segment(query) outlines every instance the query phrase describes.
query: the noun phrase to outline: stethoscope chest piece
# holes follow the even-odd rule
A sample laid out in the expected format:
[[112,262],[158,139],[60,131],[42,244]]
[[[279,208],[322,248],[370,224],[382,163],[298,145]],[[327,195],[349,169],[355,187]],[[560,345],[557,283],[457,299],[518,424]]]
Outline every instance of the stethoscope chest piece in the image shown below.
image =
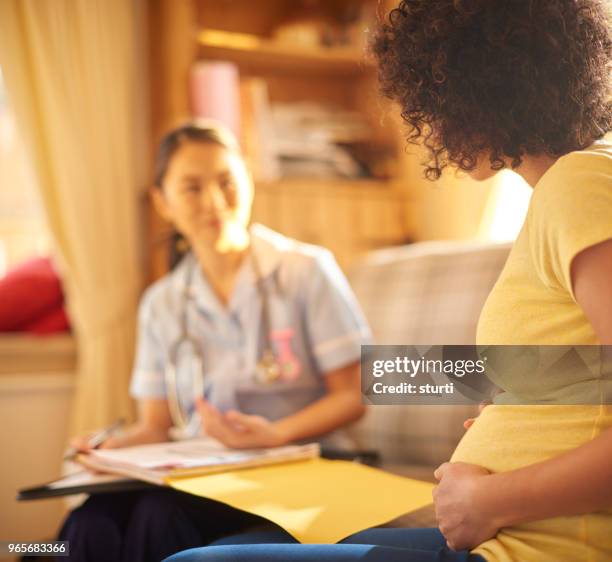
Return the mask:
[[262,357],[256,366],[255,373],[257,382],[262,383],[271,383],[280,379],[281,375],[281,368],[271,349],[266,349],[263,353]]

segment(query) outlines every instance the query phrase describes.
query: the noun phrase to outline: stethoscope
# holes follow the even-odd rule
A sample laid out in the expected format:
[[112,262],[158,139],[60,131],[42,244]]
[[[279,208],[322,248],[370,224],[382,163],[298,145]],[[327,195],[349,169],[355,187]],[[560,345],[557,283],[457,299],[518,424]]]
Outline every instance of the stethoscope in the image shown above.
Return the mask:
[[[188,303],[193,297],[193,279],[197,262],[190,256],[183,291],[183,303],[179,326],[179,337],[169,350],[167,363],[165,367],[165,378],[169,408],[174,427],[169,431],[172,439],[184,439],[197,435],[200,427],[200,418],[194,413],[189,414],[183,407],[179,399],[177,365],[181,352],[190,360],[189,370],[191,374],[193,396],[204,397],[206,393],[204,371],[204,362],[200,346],[190,335],[188,327]],[[260,384],[269,384],[282,380],[288,381],[295,380],[301,372],[301,364],[298,358],[293,352],[290,344],[294,334],[293,329],[271,330],[270,298],[264,286],[264,280],[255,254],[251,248],[250,255],[255,277],[255,283],[262,305],[262,325],[266,338],[262,354],[256,365],[253,379]],[[277,292],[282,292],[277,277],[273,275]]]

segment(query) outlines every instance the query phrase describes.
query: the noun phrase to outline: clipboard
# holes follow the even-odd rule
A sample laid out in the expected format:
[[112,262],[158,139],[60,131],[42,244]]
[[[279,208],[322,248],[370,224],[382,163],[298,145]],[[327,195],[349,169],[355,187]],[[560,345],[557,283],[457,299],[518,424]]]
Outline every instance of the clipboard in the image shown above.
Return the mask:
[[18,490],[16,500],[25,501],[60,497],[79,494],[93,494],[144,490],[158,487],[151,483],[122,476],[107,474],[96,474],[86,471],[80,471],[54,481],[39,485]]

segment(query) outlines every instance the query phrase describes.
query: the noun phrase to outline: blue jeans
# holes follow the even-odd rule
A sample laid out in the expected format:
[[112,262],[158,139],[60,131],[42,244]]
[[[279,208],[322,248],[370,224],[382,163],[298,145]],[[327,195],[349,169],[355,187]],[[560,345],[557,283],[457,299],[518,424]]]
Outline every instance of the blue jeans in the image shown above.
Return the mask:
[[385,562],[485,562],[481,556],[472,555],[467,551],[454,551],[447,548],[446,541],[437,528],[424,529],[374,528],[355,534],[338,544],[312,545],[298,544],[289,534],[277,531],[245,533],[219,540],[206,547],[187,550],[167,558],[165,562],[346,562],[352,561]]

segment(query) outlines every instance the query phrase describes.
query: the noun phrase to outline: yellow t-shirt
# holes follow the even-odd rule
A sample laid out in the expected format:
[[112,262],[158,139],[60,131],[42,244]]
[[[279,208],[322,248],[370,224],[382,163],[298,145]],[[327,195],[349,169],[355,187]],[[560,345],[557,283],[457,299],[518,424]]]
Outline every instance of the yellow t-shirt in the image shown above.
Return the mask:
[[[612,145],[606,141],[599,141],[585,150],[571,153],[559,159],[542,177],[535,187],[525,223],[511,251],[506,264],[482,311],[478,328],[477,341],[479,345],[597,345],[599,341],[591,325],[573,296],[570,279],[570,266],[573,258],[583,249],[612,238]],[[612,406],[602,404],[586,406],[538,405],[494,405],[487,407],[459,444],[451,461],[474,463],[495,472],[508,471],[539,462],[578,447],[612,426]],[[493,539],[473,550],[490,562],[612,562],[612,505],[609,510],[575,517],[561,517],[505,528]],[[520,395],[526,376],[496,381],[503,389]],[[553,392],[559,381],[553,378],[541,381],[542,393]]]

